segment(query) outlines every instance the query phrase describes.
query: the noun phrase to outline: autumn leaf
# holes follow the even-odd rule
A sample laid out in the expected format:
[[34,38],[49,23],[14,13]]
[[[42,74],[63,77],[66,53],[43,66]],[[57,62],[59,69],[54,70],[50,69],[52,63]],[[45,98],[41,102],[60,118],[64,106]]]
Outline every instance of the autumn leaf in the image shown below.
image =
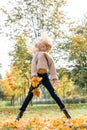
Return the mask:
[[40,82],[42,79],[41,77],[34,77],[31,79],[31,83],[33,87],[37,87]]
[[39,88],[35,88],[37,89],[32,90],[34,96],[37,97],[41,97],[42,93],[40,89]]

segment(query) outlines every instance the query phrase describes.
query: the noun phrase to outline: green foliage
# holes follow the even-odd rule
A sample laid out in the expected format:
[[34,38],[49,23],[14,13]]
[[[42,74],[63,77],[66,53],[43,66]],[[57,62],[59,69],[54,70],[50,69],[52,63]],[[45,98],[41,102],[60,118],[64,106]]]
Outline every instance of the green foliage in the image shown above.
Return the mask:
[[0,73],[0,81],[2,79],[2,75]]
[[3,89],[2,91],[0,87],[0,100],[5,100],[5,96],[3,92]]
[[5,96],[3,91],[2,82],[2,77],[0,73],[0,99],[3,99],[1,100],[5,99]]
[[65,73],[69,79],[71,76],[71,71],[69,69],[61,67],[61,68],[57,70],[59,77],[60,80],[62,78]]
[[[66,31],[61,32],[61,25],[65,24],[64,14],[63,13],[61,9],[63,8],[60,8],[66,4],[65,0],[47,0],[42,1],[38,0],[35,1],[31,0],[32,1],[26,0],[18,0],[16,1],[9,1],[9,4],[14,5],[14,6],[9,12],[5,9],[0,9],[6,16],[5,26],[9,28],[9,31],[6,33],[12,38],[16,37],[16,43],[14,47],[14,51],[9,53],[11,57],[12,55],[12,63],[15,68],[15,74],[17,78],[16,82],[16,86],[19,92],[18,97],[21,93],[25,96],[27,89],[28,88],[30,84],[29,80],[30,78],[31,60],[31,56],[27,51],[26,45],[26,41],[25,37],[27,38],[31,38],[31,41],[36,38],[40,36],[40,31],[43,30],[49,32],[49,35],[52,35],[52,38],[55,39],[55,43],[57,40],[57,43],[53,51],[53,57],[55,53],[57,56],[56,61],[57,62],[60,58],[64,59],[64,60],[68,59],[68,55],[69,57],[70,55],[69,62],[72,60],[75,63],[71,72],[68,71],[68,69],[63,70],[62,67],[59,73],[59,78],[61,79],[63,78],[61,77],[67,73],[67,80],[70,78],[71,80],[72,78],[76,85],[75,90],[80,94],[86,94],[87,92],[87,42],[87,23],[86,19],[84,19],[82,24],[75,28],[72,28],[73,32],[73,33],[72,37],[68,37],[69,41],[64,37],[63,37],[66,32]],[[66,85],[63,85],[62,83],[62,87],[65,86],[69,85],[68,80]],[[64,51],[67,51],[67,55],[63,58],[63,57],[66,52]],[[58,56],[59,52],[60,53],[64,55]],[[68,88],[66,92],[67,95],[68,93]],[[69,83],[71,82],[70,80]]]
[[51,34],[57,39],[60,34],[61,36],[60,25],[66,22],[64,20],[64,15],[62,10],[61,7],[65,5],[66,1],[66,0],[48,0],[41,1],[35,0],[37,1],[30,0],[32,1],[24,0],[18,0],[16,1],[9,1],[10,6],[11,5],[14,5],[12,9],[9,12],[7,11],[4,12],[8,12],[4,14],[7,15],[7,19],[5,23],[5,26],[8,26],[9,30],[7,33],[11,36],[14,37],[18,35],[23,34],[23,36],[25,36],[29,37],[29,36],[33,39],[39,36],[40,35],[40,31],[43,30],[47,31]]
[[2,66],[0,62],[0,64],[0,69]]
[[87,48],[87,40],[84,36],[76,34],[74,37],[70,37],[71,43],[69,46],[69,49],[71,57],[73,57],[73,61],[74,59],[78,65],[79,63],[81,66],[86,64],[87,56],[86,58]]
[[12,57],[12,62],[13,62],[12,64],[14,68],[14,71],[16,78],[15,86],[17,90],[16,96],[17,98],[23,96],[21,97],[25,97],[26,93],[27,93],[27,89],[29,89],[30,83],[30,76],[31,64],[31,60],[32,56],[27,52],[26,40],[24,36],[23,38],[21,35],[16,38],[16,43],[14,47],[14,51],[10,52],[10,56]]
[[[86,56],[87,50],[87,38],[83,37],[85,36],[79,35],[78,34],[71,38],[72,41],[70,45],[69,44],[69,49],[71,52],[70,51],[70,56],[71,56],[74,61],[75,59],[76,64],[73,70],[72,71],[72,75],[74,80],[76,84],[80,86],[82,90],[85,88],[86,88],[87,84],[87,79],[86,81],[87,77],[87,54]],[[84,90],[87,92],[87,89]],[[85,94],[84,91],[83,92],[83,94]],[[76,90],[79,91],[79,89]]]
[[64,98],[66,98],[68,96],[72,95],[72,94],[75,90],[76,85],[75,87],[73,80],[72,82],[71,71],[68,69],[64,68],[60,68],[58,71],[59,79],[60,83],[60,87],[56,89],[58,90],[55,90],[59,93],[58,94]]
[[65,48],[69,53],[69,61],[73,61],[74,65],[73,63],[73,66],[70,67],[72,67],[71,76],[76,85],[76,89],[75,87],[76,92],[78,92],[78,94],[83,95],[85,94],[86,96],[87,90],[87,79],[86,81],[87,77],[87,19],[86,21],[87,17],[87,16],[85,16],[82,21],[82,25],[81,22],[79,26],[79,24],[76,26],[73,25],[71,32],[73,32],[70,34],[74,34],[72,36],[68,37],[69,39],[68,43],[66,44]]
[[69,95],[67,94],[72,92],[73,91],[74,91],[75,86],[73,82],[69,79],[68,78],[66,74],[64,74],[60,80],[60,87],[56,90],[60,96],[62,96],[64,98]]
[[80,97],[79,95],[76,95],[72,97],[70,96],[71,97],[67,97],[63,99],[64,103],[71,104],[76,104],[83,103],[87,103],[87,97],[85,96],[81,97],[83,96]]

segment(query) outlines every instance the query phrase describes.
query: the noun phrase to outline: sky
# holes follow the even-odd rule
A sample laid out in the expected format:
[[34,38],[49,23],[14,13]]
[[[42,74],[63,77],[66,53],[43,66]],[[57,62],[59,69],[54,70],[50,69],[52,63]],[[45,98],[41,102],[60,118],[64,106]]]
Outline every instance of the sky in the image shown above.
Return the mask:
[[68,0],[67,4],[65,8],[67,12],[67,14],[69,17],[77,20],[77,19],[82,17],[83,15],[83,14],[87,13],[87,0]]
[[[72,19],[76,20],[80,19],[83,15],[84,14],[87,12],[87,0],[68,0],[67,4],[64,8],[64,9],[66,12],[67,16],[71,18]],[[2,68],[0,68],[0,73],[2,76],[3,78],[5,75],[6,71],[10,70],[9,69],[10,62],[10,58],[8,54],[10,50],[11,52],[12,48],[12,44],[11,41],[7,40],[9,39],[4,36],[0,35],[0,63],[2,64]],[[12,8],[12,6],[10,7],[8,3],[7,5],[7,1],[9,0],[0,0],[0,7],[4,6],[4,7],[8,9]],[[0,25],[4,24],[3,23],[3,16],[0,9]]]

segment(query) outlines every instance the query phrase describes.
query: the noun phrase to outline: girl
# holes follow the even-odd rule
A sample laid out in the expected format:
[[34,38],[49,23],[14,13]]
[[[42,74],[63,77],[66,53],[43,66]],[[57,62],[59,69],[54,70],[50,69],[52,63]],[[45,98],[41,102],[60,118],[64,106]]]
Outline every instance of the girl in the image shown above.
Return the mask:
[[[35,44],[35,47],[37,51],[33,56],[31,67],[31,75],[32,79],[34,77],[40,77],[42,78],[41,82],[43,85],[48,91],[52,97],[56,102],[59,106],[60,108],[64,113],[67,118],[71,118],[71,117],[67,111],[65,107],[65,106],[61,100],[55,92],[55,91],[52,84],[50,80],[51,79],[53,82],[54,86],[59,86],[58,79],[54,63],[53,58],[46,52],[49,52],[50,51],[52,47],[52,43],[51,42],[48,38],[49,37],[44,36],[46,37],[44,37]],[[31,86],[29,90],[28,94],[25,99],[20,109],[20,111],[16,119],[16,121],[19,121],[27,107],[27,106],[30,102],[34,95],[33,96],[33,91],[31,90],[35,89],[33,85],[32,87],[32,83]],[[49,80],[48,71],[49,70],[50,74],[50,78]]]

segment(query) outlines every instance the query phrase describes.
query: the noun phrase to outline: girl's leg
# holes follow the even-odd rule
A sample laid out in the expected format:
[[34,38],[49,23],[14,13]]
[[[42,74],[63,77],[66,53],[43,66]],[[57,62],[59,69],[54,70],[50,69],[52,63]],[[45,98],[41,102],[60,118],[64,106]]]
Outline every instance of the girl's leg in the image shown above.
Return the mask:
[[49,92],[52,97],[56,102],[59,106],[61,110],[65,108],[65,106],[59,97],[56,93],[53,87],[52,86],[52,85],[48,77],[46,79],[45,77],[42,81],[42,83],[46,88]]
[[20,111],[15,121],[19,121],[20,119],[23,115],[23,114],[27,107],[29,103],[33,97],[33,95],[32,91],[33,87],[31,86],[27,96],[26,97],[20,109]]
[[63,109],[64,114],[68,117],[66,118],[71,118],[66,109],[65,106],[59,97],[56,93],[51,83],[47,74],[46,74],[42,76],[44,77],[43,78],[42,83],[46,88],[49,92],[52,97],[56,102],[59,106],[62,111]]

